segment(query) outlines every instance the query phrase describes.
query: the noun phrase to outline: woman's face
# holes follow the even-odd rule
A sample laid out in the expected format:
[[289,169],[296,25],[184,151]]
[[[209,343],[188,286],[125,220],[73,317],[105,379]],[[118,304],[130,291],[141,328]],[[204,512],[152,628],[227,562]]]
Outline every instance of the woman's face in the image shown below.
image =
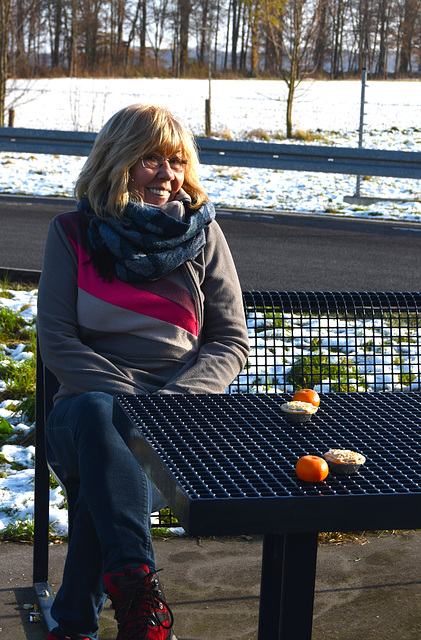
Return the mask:
[[129,191],[133,197],[140,196],[145,203],[160,206],[173,200],[183,184],[184,180],[184,163],[182,159],[181,149],[180,151],[168,158],[158,151],[149,154],[139,159],[130,170]]

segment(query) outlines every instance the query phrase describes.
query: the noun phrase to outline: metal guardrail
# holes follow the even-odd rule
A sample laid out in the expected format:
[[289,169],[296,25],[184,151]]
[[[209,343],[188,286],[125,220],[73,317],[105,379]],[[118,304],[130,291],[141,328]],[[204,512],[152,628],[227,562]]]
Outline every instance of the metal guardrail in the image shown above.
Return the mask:
[[0,127],[0,151],[37,153],[42,154],[71,155],[80,156],[88,156],[91,150],[97,134],[93,132],[79,132],[52,130],[46,130],[6,127]]
[[[421,179],[421,153],[357,148],[347,148],[320,146],[227,141],[207,138],[196,138],[201,162],[205,164],[286,170],[377,176]],[[89,155],[97,133],[92,132],[78,132],[0,127],[0,151],[85,156]]]
[[197,142],[200,152],[200,159],[203,164],[210,164],[287,170],[332,173],[409,178],[421,178],[421,153],[380,150],[303,145],[238,142],[198,138]]

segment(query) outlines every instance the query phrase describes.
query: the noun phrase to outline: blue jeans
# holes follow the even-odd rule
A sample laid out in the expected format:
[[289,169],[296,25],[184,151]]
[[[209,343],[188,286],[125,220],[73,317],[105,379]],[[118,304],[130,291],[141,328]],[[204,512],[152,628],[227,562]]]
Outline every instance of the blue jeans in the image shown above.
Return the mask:
[[127,446],[131,435],[125,426],[113,422],[113,397],[104,393],[93,392],[82,395],[72,395],[59,401],[52,411],[47,422],[47,444],[51,460],[60,465],[66,475],[77,488],[75,514],[62,583],[52,607],[52,616],[59,626],[52,632],[59,637],[98,639],[98,617],[106,601],[102,579],[104,574],[118,572],[127,567],[135,568],[144,564],[154,571],[155,563],[150,530],[150,513],[164,507],[164,502]]

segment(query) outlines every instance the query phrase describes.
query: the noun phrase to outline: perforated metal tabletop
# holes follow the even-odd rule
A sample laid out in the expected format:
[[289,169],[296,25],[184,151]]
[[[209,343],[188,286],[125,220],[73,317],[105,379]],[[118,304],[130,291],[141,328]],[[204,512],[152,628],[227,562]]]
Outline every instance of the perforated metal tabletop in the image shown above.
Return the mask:
[[[421,393],[392,392],[376,393],[323,393],[319,410],[308,424],[290,424],[283,416],[279,405],[292,398],[287,394],[179,395],[153,396],[119,396],[117,405],[139,434],[133,441],[133,451],[163,495],[187,532],[192,535],[230,535],[421,527]],[[299,480],[295,473],[295,462],[303,454],[322,454],[330,448],[352,449],[366,455],[367,461],[358,474],[341,478],[330,475],[323,483],[311,484]]]

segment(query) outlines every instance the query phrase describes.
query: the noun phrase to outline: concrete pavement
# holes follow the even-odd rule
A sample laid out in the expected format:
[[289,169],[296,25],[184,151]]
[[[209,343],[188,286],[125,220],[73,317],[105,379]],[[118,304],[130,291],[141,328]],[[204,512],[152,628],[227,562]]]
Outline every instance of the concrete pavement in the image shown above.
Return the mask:
[[[393,533],[386,532],[380,536],[370,534],[356,542],[341,544],[324,544],[319,547],[314,615],[313,640],[421,640],[421,531]],[[262,538],[209,539],[175,538],[154,541],[158,567],[163,568],[160,577],[175,618],[175,630],[178,640],[256,640],[259,598]],[[0,549],[0,640],[45,640],[46,631],[43,623],[29,623],[29,613],[23,606],[35,602],[32,586],[32,546],[24,544],[2,543]],[[67,544],[50,546],[50,586],[54,594],[60,583]],[[115,640],[116,628],[112,610],[107,606],[101,618],[100,640]],[[304,640],[299,637],[286,640]]]

